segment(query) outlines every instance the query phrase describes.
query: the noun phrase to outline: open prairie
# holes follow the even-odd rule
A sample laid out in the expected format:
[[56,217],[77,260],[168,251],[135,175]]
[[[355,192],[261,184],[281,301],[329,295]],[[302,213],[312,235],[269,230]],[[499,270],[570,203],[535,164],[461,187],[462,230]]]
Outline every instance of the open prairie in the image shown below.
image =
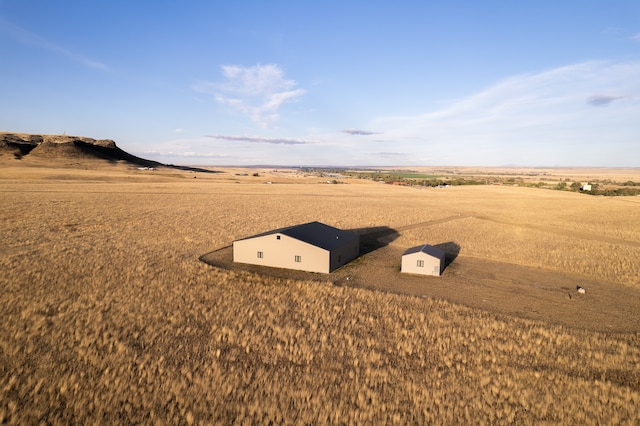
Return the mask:
[[[470,186],[418,189],[347,178],[329,186],[323,177],[266,169],[219,169],[220,173],[190,173],[173,170],[144,170],[100,162],[54,166],[36,160],[6,161],[0,169],[0,422],[7,423],[136,423],[471,424],[637,424],[640,408],[640,197],[598,197],[577,193],[508,186]],[[241,268],[230,264],[228,247],[233,240],[275,228],[316,220],[358,233],[370,244],[366,254],[332,274],[309,274]],[[449,264],[442,277],[420,277],[398,273],[403,249],[423,243],[438,245],[447,251]],[[640,180],[640,170],[556,170],[560,177],[614,173],[622,179]]]

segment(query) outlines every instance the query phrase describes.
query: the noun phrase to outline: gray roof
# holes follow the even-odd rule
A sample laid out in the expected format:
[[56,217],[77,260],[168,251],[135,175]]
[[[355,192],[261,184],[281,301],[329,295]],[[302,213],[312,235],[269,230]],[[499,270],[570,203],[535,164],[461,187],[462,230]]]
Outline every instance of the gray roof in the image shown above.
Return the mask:
[[330,251],[341,246],[346,243],[360,238],[356,233],[339,229],[316,221],[307,223],[278,229],[269,231],[242,239],[247,239],[269,235],[282,234],[290,237]]
[[403,253],[403,257],[405,255],[421,252],[425,253],[433,257],[440,259],[445,259],[445,252],[438,248],[429,245],[425,243],[424,245],[416,246],[408,249]]

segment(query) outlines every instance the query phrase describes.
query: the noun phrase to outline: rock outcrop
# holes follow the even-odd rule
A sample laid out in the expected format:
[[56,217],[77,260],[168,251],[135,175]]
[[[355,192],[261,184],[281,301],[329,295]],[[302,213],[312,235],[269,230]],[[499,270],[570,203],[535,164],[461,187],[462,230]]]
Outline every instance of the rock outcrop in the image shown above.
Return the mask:
[[[211,173],[218,173],[215,171],[203,168],[165,164],[159,162],[138,157],[119,148],[113,140],[108,139],[98,140],[86,137],[62,135],[45,135],[5,132],[0,132],[0,160],[9,160],[36,159],[39,163],[46,162],[48,158],[60,168],[60,159],[73,159],[76,164],[87,163],[98,160],[113,163],[123,162],[138,166],[153,168],[164,167],[192,172]],[[66,168],[69,165],[61,165]]]
[[142,166],[155,167],[163,164],[154,161],[141,158],[128,153],[119,148],[114,141],[108,139],[100,140],[84,137],[61,135],[43,135],[2,132],[0,136],[0,156],[12,156],[18,160],[27,157],[54,158],[72,158],[88,160],[99,159],[114,162],[122,161]]

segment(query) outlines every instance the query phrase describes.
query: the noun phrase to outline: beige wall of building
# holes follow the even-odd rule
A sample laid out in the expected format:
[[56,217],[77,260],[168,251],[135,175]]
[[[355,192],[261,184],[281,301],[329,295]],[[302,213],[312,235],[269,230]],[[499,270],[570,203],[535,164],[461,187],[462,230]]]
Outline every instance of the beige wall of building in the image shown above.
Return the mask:
[[401,262],[401,272],[406,273],[418,274],[425,275],[440,276],[444,268],[444,255],[441,258],[419,251],[412,253],[403,255]]
[[315,246],[281,234],[272,234],[233,242],[233,258],[234,262],[307,271],[325,273],[330,273],[330,252]]
[[340,230],[318,222],[303,224],[267,232],[233,242],[233,262],[322,273],[329,273],[359,256],[359,237],[352,232]]

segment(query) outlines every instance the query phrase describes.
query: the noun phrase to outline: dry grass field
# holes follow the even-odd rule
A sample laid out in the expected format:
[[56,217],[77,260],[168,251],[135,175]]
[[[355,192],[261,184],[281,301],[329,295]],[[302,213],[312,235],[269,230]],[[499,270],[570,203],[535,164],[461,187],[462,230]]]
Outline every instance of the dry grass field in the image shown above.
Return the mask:
[[[220,169],[223,173],[207,174],[171,170],[143,171],[117,164],[59,162],[3,159],[0,172],[0,422],[12,424],[125,423],[246,424],[639,424],[640,400],[640,197],[596,197],[575,193],[506,186],[468,186],[421,190],[350,179],[328,186],[323,178],[266,170]],[[314,220],[365,234],[382,229],[380,247],[332,274],[286,275],[214,267],[199,260],[229,245],[233,240],[267,230]],[[444,246],[454,258],[442,277],[399,276],[400,255],[405,248],[424,243]],[[587,294],[577,294],[575,285],[584,285]]]

